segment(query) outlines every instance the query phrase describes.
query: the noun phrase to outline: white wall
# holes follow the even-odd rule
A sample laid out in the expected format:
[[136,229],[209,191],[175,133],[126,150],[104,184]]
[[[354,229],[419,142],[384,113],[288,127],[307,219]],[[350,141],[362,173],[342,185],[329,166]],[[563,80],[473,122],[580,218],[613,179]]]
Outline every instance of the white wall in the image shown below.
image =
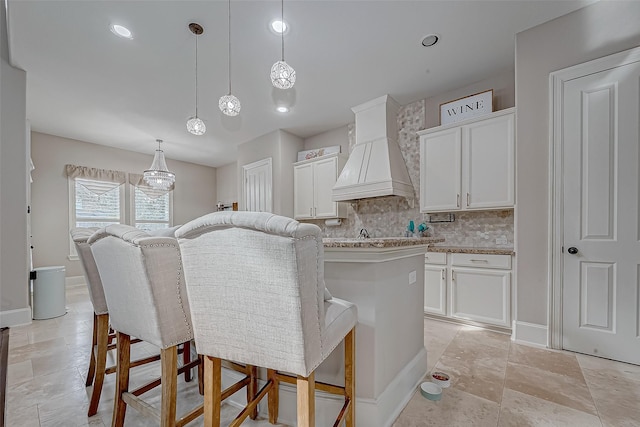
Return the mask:
[[216,168],[216,178],[217,200],[225,204],[239,201],[238,194],[238,166],[237,162],[236,162]]
[[516,188],[517,206],[516,210],[517,321],[547,325],[548,256],[549,166],[549,73],[558,70],[640,45],[640,2],[626,1],[601,1],[572,13],[548,22],[518,34],[516,38],[516,93],[517,119]]
[[0,174],[0,327],[31,322],[28,297],[28,280],[29,268],[28,264],[27,223],[27,161],[28,153],[26,131],[26,73],[22,70],[12,67],[9,63],[7,43],[6,12],[4,2],[0,7]]
[[349,154],[348,124],[341,127],[304,139],[304,150],[308,150],[339,145],[341,148],[341,153]]
[[[32,132],[32,156],[34,164],[32,191],[32,230],[34,250],[33,255],[35,267],[57,265],[65,265],[67,277],[83,275],[79,261],[68,261],[69,249],[68,231],[69,223],[68,181],[65,172],[65,164],[72,164],[137,173],[141,173],[150,166],[153,158],[152,152],[148,155],[45,134]],[[216,169],[170,159],[171,153],[166,152],[168,168],[176,173],[176,183],[173,195],[173,214],[174,224],[182,224],[197,217],[216,210]]]
[[243,197],[242,180],[243,166],[267,158],[272,157],[272,179],[273,213],[293,217],[293,164],[297,159],[297,152],[303,149],[303,139],[281,130],[275,130],[238,146],[238,153],[237,170],[239,206],[240,210],[245,210]]

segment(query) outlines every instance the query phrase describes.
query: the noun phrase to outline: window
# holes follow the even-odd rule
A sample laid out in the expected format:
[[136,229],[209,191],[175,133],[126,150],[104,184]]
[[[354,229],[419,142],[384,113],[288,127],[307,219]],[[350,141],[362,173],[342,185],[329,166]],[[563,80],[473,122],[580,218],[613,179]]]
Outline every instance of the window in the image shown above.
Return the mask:
[[72,215],[75,219],[73,227],[103,227],[110,224],[124,223],[123,186],[120,185],[114,188],[114,184],[100,181],[76,178],[74,181],[74,192],[75,196],[74,211],[74,215]]
[[133,226],[147,231],[170,227],[172,222],[172,192],[166,192],[156,194],[147,190],[144,191],[137,187],[131,186],[133,199],[132,206],[132,210]]
[[[149,231],[171,227],[172,223],[172,192],[156,190],[148,186],[144,183],[141,175],[70,165],[66,165],[69,184],[69,228],[78,227],[102,227],[112,224],[129,224],[141,229]],[[77,259],[74,242],[69,238],[69,259]]]

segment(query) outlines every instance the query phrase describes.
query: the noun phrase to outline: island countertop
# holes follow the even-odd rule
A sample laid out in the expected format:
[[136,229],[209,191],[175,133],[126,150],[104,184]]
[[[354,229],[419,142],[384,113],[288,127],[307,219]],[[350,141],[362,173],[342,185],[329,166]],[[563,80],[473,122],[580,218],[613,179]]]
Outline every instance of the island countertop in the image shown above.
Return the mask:
[[441,246],[429,246],[426,252],[455,253],[480,254],[509,255],[515,255],[514,248],[494,248],[472,247]]
[[357,238],[324,238],[323,243],[325,248],[384,248],[403,247],[421,245],[430,245],[434,243],[444,242],[444,238],[428,237],[386,237],[384,238],[367,238],[363,239]]

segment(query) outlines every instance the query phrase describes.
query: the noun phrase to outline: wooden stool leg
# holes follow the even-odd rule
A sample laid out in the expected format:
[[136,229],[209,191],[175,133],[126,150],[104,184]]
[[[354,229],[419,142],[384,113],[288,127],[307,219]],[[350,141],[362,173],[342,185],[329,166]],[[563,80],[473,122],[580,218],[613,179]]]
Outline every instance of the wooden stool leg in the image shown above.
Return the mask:
[[178,360],[177,345],[166,349],[161,349],[161,386],[162,390],[161,407],[161,427],[174,427],[176,424],[176,409],[177,387],[177,364]]
[[96,329],[97,344],[95,380],[90,401],[88,412],[88,416],[96,415],[98,407],[105,376],[109,328],[109,318],[108,314],[102,314],[94,317],[94,326]]
[[117,332],[116,334],[117,352],[117,371],[116,386],[114,402],[114,407],[112,419],[112,427],[122,427],[124,424],[126,409],[126,404],[122,398],[123,393],[128,391],[129,384],[130,352],[130,336],[128,335]]
[[204,356],[205,391],[204,402],[204,427],[220,427],[220,422],[221,394],[222,394],[221,385],[221,359],[207,356]]
[[[188,341],[183,344],[183,366],[189,364],[191,360],[191,345],[190,341]],[[190,382],[192,379],[192,374],[191,369],[184,371],[184,376],[185,382]]]
[[269,390],[268,395],[268,405],[269,421],[272,425],[277,423],[279,407],[279,381],[277,375],[277,371],[272,369],[267,369],[267,380],[273,382],[273,387]]
[[204,384],[204,356],[199,354],[198,356],[199,360],[198,369],[198,386],[199,394],[203,396],[205,391]]
[[85,386],[88,387],[92,385],[94,380],[96,364],[95,357],[95,348],[97,344],[97,316],[94,311],[93,320],[92,345],[91,348],[90,361],[89,365],[86,379]]
[[[247,365],[247,370],[248,368],[250,378],[250,382],[247,386],[247,391],[246,389],[247,397],[247,403],[248,403],[255,399],[258,393],[258,367],[251,365]],[[257,419],[258,413],[258,409],[257,405],[248,416],[253,420]]]
[[345,394],[347,399],[349,399],[350,403],[346,416],[346,427],[355,427],[355,367],[355,326],[346,336],[344,340],[345,352]]
[[307,377],[297,376],[297,427],[315,427],[315,386],[314,371]]

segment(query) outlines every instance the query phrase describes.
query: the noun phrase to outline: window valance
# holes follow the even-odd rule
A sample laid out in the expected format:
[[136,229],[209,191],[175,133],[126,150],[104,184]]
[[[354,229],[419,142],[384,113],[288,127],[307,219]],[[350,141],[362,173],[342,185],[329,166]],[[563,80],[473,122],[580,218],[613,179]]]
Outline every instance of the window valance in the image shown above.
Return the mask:
[[85,180],[90,180],[95,182],[81,182],[82,185],[94,194],[101,195],[127,182],[127,174],[129,183],[143,191],[149,198],[153,199],[161,197],[175,188],[175,184],[171,186],[168,190],[155,189],[146,183],[142,174],[130,173],[119,171],[67,164],[65,167],[66,175],[70,178],[74,179],[79,178]]
[[126,172],[111,170],[68,164],[65,167],[66,175],[70,178],[75,179],[79,178],[85,180],[90,180],[95,182],[80,182],[84,187],[91,192],[97,195],[101,195],[125,183],[126,181]]

